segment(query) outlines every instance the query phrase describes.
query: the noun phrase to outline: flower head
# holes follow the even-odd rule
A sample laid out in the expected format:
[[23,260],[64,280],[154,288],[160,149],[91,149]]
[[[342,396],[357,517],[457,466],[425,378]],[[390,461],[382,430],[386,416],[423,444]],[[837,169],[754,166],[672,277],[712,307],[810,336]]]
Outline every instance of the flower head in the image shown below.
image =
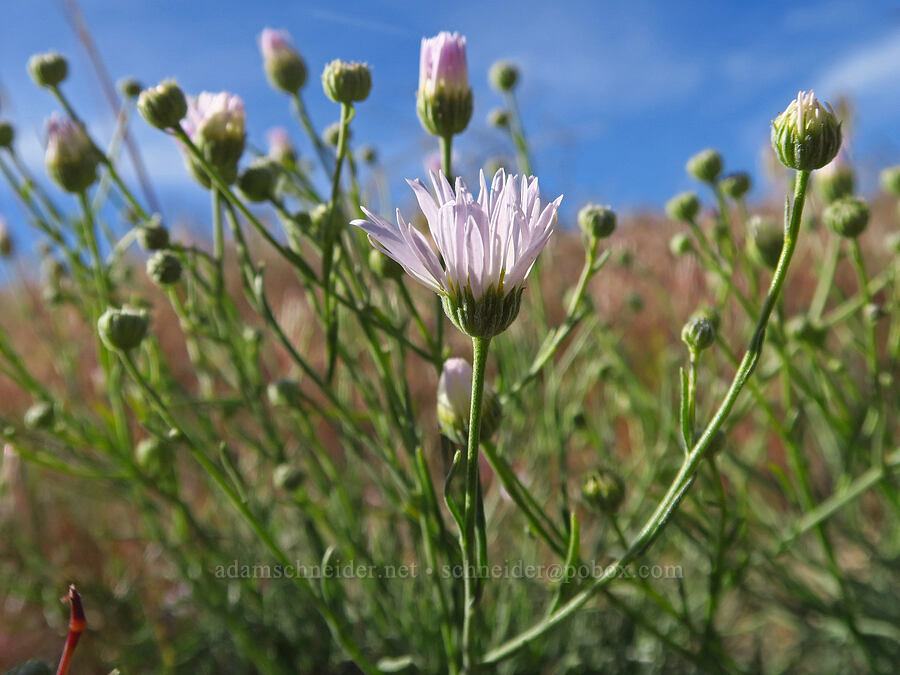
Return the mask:
[[[190,139],[200,150],[206,159],[220,174],[227,183],[233,183],[237,174],[237,164],[244,149],[246,137],[244,104],[238,96],[225,92],[214,93],[204,92],[196,97],[188,97],[188,105],[187,114],[182,125],[184,130]],[[207,188],[211,182],[202,167],[196,165],[193,159],[188,155],[188,165],[196,179]]]
[[307,70],[306,65],[298,51],[294,48],[289,34],[285,31],[264,28],[259,37],[259,46],[263,57],[264,69],[269,80],[273,87],[287,93],[296,93],[305,83],[307,79]]
[[49,174],[64,190],[75,193],[82,192],[95,182],[97,175],[97,167],[99,160],[98,152],[82,127],[69,119],[65,119],[55,113],[47,120],[47,143],[45,157],[45,163]]
[[778,157],[785,166],[798,170],[810,171],[822,168],[834,159],[840,148],[842,139],[841,125],[829,103],[821,104],[815,97],[813,92],[800,91],[797,97],[772,123],[771,141]]
[[459,133],[465,129],[472,115],[473,103],[472,90],[469,82],[466,55],[466,38],[458,34],[444,31],[431,38],[423,38],[421,45],[419,86],[417,94],[417,111],[424,128],[434,135],[445,136]]
[[482,171],[478,198],[474,197],[458,177],[454,189],[442,174],[430,174],[434,195],[419,180],[409,181],[427,221],[437,249],[437,254],[424,235],[405,221],[397,210],[397,227],[363,208],[367,219],[352,222],[367,232],[376,247],[402,265],[408,274],[443,297],[445,310],[450,318],[464,333],[476,337],[490,337],[505,330],[517,314],[525,281],[536,259],[553,233],[562,196],[547,204],[541,202],[538,181],[535,177],[508,175],[501,169],[494,176],[489,189]]

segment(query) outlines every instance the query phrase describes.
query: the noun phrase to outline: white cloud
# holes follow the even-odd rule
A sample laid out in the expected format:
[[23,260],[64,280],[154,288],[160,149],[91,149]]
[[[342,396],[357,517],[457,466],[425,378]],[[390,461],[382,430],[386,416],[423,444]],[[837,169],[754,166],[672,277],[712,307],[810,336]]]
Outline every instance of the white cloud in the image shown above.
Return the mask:
[[852,51],[832,64],[819,78],[818,91],[825,98],[847,95],[864,102],[866,106],[878,106],[895,105],[900,99],[900,31],[895,31],[880,40]]

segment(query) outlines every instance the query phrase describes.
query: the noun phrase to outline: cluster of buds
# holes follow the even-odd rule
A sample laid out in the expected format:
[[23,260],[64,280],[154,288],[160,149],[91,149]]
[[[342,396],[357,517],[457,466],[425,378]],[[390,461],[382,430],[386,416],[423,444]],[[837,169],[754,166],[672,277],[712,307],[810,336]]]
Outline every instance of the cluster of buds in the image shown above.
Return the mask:
[[771,139],[773,147],[781,162],[787,167],[800,171],[812,171],[824,167],[837,156],[842,140],[841,124],[830,105],[821,103],[815,98],[814,93],[800,91],[797,97],[772,123]]
[[47,122],[47,143],[45,155],[45,162],[48,173],[64,190],[74,193],[83,192],[97,180],[97,169],[100,159],[100,154],[82,127],[71,120],[65,119],[54,113]]
[[[441,432],[456,444],[466,445],[468,437],[468,430],[471,408],[471,393],[473,373],[471,365],[465,360],[460,358],[452,358],[445,361],[438,385],[437,402],[437,415]],[[481,438],[487,440],[499,429],[502,411],[497,395],[487,386],[483,394],[481,425]]]
[[325,66],[322,75],[323,88],[327,96],[334,102],[348,105],[366,100],[371,90],[372,82],[370,67],[364,63],[335,60]]
[[468,76],[466,53],[466,39],[458,34],[444,31],[431,38],[423,38],[421,45],[419,85],[417,93],[417,113],[424,128],[431,134],[444,138],[461,133],[467,126],[473,113],[473,95]]
[[263,59],[264,70],[270,83],[274,88],[289,94],[295,94],[303,87],[307,79],[307,69],[304,60],[292,44],[288,32],[265,28],[259,36],[259,44]]
[[[237,177],[237,164],[244,150],[246,139],[244,104],[238,96],[225,92],[214,93],[204,92],[196,97],[189,97],[186,116],[183,127],[185,132],[209,164],[219,175],[226,184],[233,184]],[[185,152],[187,166],[196,180],[208,190],[211,186],[211,181],[205,169],[198,163],[190,152]]]

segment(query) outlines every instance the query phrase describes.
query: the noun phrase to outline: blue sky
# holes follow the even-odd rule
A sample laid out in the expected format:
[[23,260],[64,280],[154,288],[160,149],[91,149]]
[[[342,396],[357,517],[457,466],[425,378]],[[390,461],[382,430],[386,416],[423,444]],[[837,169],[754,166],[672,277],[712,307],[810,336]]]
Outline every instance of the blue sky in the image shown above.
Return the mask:
[[[484,122],[488,110],[502,102],[486,83],[486,71],[495,59],[508,57],[521,65],[520,105],[536,156],[535,169],[546,192],[566,193],[565,213],[571,214],[585,200],[603,201],[623,211],[659,206],[673,193],[693,186],[682,170],[687,156],[709,145],[723,150],[727,170],[748,169],[758,175],[770,120],[800,89],[814,87],[822,99],[848,93],[856,102],[852,155],[861,165],[865,188],[881,165],[900,162],[900,6],[890,2],[700,2],[555,0],[551,2],[510,1],[433,3],[369,0],[283,2],[222,0],[81,0],[81,7],[114,78],[132,74],[148,85],[174,75],[188,92],[229,89],[246,99],[251,142],[263,145],[267,128],[285,124],[308,156],[310,148],[292,122],[286,99],[269,88],[262,74],[255,36],[265,26],[289,29],[312,74],[304,96],[320,129],[337,118],[338,109],[322,95],[317,76],[332,58],[366,60],[374,67],[372,97],[358,106],[353,141],[377,143],[395,193],[403,194],[403,177],[423,174],[422,157],[437,146],[420,128],[414,106],[420,38],[443,29],[458,30],[467,35],[470,73],[475,94],[475,113],[469,130],[458,140],[459,159],[473,172],[478,158],[511,153],[507,141]],[[55,107],[52,99],[30,82],[24,67],[29,54],[53,48],[70,56],[71,77],[65,86],[98,137],[107,138],[113,123],[86,57],[60,9],[63,0],[24,0],[6,4],[0,35],[1,114],[17,123],[20,151],[37,170],[41,165],[41,122]],[[172,140],[137,120],[133,126],[169,218],[202,213],[207,196],[190,184]],[[6,185],[0,186],[0,212],[13,222],[21,219]]]

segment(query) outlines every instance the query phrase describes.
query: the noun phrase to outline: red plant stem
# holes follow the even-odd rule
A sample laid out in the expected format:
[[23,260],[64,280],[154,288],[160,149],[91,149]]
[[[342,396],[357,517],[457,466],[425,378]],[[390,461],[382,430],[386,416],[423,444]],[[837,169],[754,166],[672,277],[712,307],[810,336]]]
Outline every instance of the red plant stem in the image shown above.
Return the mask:
[[86,627],[86,621],[82,605],[80,596],[74,585],[70,585],[67,596],[62,599],[70,604],[70,613],[69,632],[57,671],[57,675],[66,675],[69,669],[72,657],[79,640]]

